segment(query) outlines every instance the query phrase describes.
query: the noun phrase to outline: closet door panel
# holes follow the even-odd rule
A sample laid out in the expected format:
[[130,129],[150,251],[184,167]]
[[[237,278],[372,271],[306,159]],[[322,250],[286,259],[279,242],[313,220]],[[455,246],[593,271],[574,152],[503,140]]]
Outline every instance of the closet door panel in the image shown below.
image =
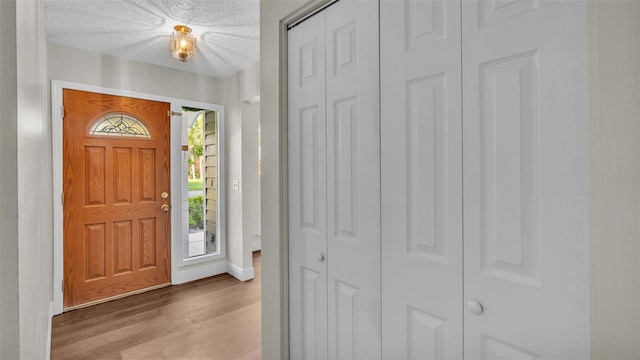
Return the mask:
[[288,94],[289,198],[289,269],[290,343],[291,357],[295,359],[322,359],[327,357],[327,267],[322,258],[326,252],[326,139],[325,84],[325,24],[324,13],[320,13],[288,31],[288,60],[289,64],[288,81]]
[[378,6],[377,1],[360,1],[342,0],[326,9],[327,109],[327,169],[328,279],[329,357],[339,359],[361,358],[366,359],[380,358],[381,325],[380,318],[380,133],[379,125]]
[[589,209],[587,65],[587,5],[580,1],[530,1],[505,3],[496,1],[463,1],[464,165],[464,287],[465,299],[479,302],[485,310],[479,316],[468,310],[464,313],[465,359],[518,358],[589,358],[589,278],[588,231]]
[[459,359],[463,357],[462,290],[462,229],[461,28],[461,6],[459,1],[439,1],[417,0],[398,1],[382,0],[381,5],[381,45],[382,249],[383,358],[404,359]]

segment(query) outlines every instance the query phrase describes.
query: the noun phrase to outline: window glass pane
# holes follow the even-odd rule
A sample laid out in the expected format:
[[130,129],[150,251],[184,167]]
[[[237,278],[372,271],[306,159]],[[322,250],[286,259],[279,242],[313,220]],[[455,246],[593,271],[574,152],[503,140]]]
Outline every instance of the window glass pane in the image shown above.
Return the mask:
[[183,169],[186,180],[188,196],[188,233],[183,244],[183,259],[192,258],[204,255],[221,253],[220,242],[218,235],[218,153],[217,113],[213,111],[183,108],[183,113],[187,126],[187,148],[183,158]]
[[206,211],[203,166],[204,168],[203,147],[204,111],[190,112],[188,116],[189,120],[195,116],[195,120],[188,130],[188,167],[187,174],[188,190],[189,234],[188,257],[193,257],[206,254],[209,244],[205,235],[205,223]]

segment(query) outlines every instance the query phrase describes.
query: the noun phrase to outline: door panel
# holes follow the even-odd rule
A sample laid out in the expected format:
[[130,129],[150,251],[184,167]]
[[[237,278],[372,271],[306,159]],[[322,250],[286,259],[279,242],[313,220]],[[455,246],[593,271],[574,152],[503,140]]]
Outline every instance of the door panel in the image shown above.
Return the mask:
[[380,228],[380,150],[378,36],[378,3],[374,1],[353,1],[343,0],[326,9],[326,48],[327,70],[326,74],[327,138],[326,144],[327,158],[327,191],[328,305],[329,357],[339,359],[363,358],[368,359],[379,358],[381,349]]
[[114,148],[113,151],[114,165],[113,169],[114,173],[114,204],[125,204],[133,202],[132,195],[133,180],[132,177],[132,149],[129,147],[123,147],[121,148]]
[[464,311],[465,359],[515,358],[589,358],[589,325],[588,228],[588,135],[586,50],[587,8],[585,1],[525,1],[513,2],[483,1],[463,1],[464,163],[464,270],[464,300],[477,300],[485,309],[480,316]]
[[300,24],[288,32],[288,124],[289,218],[289,298],[291,359],[327,359],[327,264],[323,257],[327,254],[326,239],[327,232],[326,183],[326,127],[325,104],[325,13],[321,12]]
[[380,358],[380,310],[379,153],[378,79],[378,3],[342,0],[289,30],[289,218],[291,357],[296,358]]
[[[170,204],[169,199],[162,201],[157,191],[169,191],[169,104],[157,102],[64,89],[63,96],[65,114],[63,126],[64,178],[64,307],[69,308],[167,283],[170,279],[170,261],[169,214],[160,209],[162,204]],[[139,133],[129,120],[142,122],[149,134]],[[111,117],[114,113],[123,114],[127,119]],[[115,136],[104,135],[110,132],[119,134]]]
[[124,221],[120,221],[114,222],[114,245],[115,249],[114,254],[114,274],[117,275],[133,271],[133,256],[132,252],[133,246],[133,231],[132,220],[126,220]]
[[394,1],[382,0],[381,5],[381,67],[382,191],[382,284],[383,358],[406,359],[462,359],[462,202],[461,63],[460,2],[421,0]]

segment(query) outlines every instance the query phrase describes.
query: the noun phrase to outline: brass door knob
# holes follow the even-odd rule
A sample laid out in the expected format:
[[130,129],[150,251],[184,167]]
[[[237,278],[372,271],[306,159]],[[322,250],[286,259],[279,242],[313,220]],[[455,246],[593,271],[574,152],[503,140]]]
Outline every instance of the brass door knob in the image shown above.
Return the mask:
[[161,210],[164,212],[168,212],[170,208],[171,207],[167,204],[163,204],[161,207]]

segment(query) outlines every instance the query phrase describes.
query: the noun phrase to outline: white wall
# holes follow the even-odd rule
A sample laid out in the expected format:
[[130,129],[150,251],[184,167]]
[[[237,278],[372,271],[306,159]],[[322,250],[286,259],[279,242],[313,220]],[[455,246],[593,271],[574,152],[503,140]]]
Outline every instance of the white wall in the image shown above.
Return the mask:
[[281,155],[280,148],[281,136],[279,128],[280,114],[279,108],[280,104],[279,84],[280,80],[279,55],[280,48],[279,33],[279,21],[300,6],[304,4],[305,0],[260,0],[260,56],[261,60],[260,73],[260,84],[261,104],[260,117],[262,136],[262,153],[263,157],[261,190],[262,224],[262,330],[263,359],[282,359],[288,352],[288,342],[285,322],[287,311],[286,303],[287,295],[282,275],[286,270],[286,261],[283,257],[283,229],[281,229],[281,214],[284,207],[280,190]]
[[53,251],[52,234],[53,223],[52,208],[52,186],[51,129],[47,105],[46,59],[47,55],[44,15],[44,1],[16,1],[17,85],[17,119],[18,205],[19,273],[20,359],[41,359],[46,357],[49,332],[49,306],[52,299],[52,255]]
[[590,52],[589,56],[590,76],[591,150],[591,221],[592,359],[640,359],[640,193],[640,1],[593,1],[590,5]]
[[[248,185],[256,181],[248,178],[243,174],[243,161],[245,149],[243,130],[243,101],[247,101],[260,95],[259,78],[260,64],[255,64],[249,68],[239,72],[225,79],[225,89],[227,100],[225,108],[227,139],[228,168],[227,181],[229,192],[228,198],[229,204],[227,222],[227,232],[229,239],[229,261],[241,271],[246,272],[245,278],[253,278],[253,270],[250,247],[245,244],[244,219],[245,213],[252,210],[244,207],[253,205],[243,201],[244,193]],[[232,188],[235,180],[239,181],[239,187],[237,191]]]
[[121,58],[72,48],[52,43],[48,43],[48,63],[49,79],[65,81],[150,94],[194,101],[218,104],[224,104],[225,98],[224,80],[216,78]]
[[17,99],[16,90],[17,86],[16,65],[16,1],[0,1],[0,58],[0,114],[0,170],[0,230],[0,287],[0,359],[14,359],[19,357],[19,315],[18,292],[18,211],[17,150]]
[[[243,101],[242,106],[242,169],[244,186],[243,189],[243,233],[244,237],[243,242],[246,248],[252,250],[260,248],[260,239],[258,225],[258,220],[260,201],[259,196],[258,157],[258,134],[260,118],[260,101]],[[245,251],[245,262],[252,262],[251,251]]]
[[[242,260],[242,253],[243,249],[242,238],[242,190],[243,186],[242,179],[242,168],[241,164],[242,154],[240,100],[231,94],[238,94],[238,76],[235,74],[225,80],[225,92],[234,98],[228,101],[225,108],[226,124],[226,150],[228,162],[226,179],[228,186],[228,192],[227,235],[229,239],[228,255],[230,263],[242,269],[245,267]],[[239,181],[239,190],[234,190],[234,181]]]

